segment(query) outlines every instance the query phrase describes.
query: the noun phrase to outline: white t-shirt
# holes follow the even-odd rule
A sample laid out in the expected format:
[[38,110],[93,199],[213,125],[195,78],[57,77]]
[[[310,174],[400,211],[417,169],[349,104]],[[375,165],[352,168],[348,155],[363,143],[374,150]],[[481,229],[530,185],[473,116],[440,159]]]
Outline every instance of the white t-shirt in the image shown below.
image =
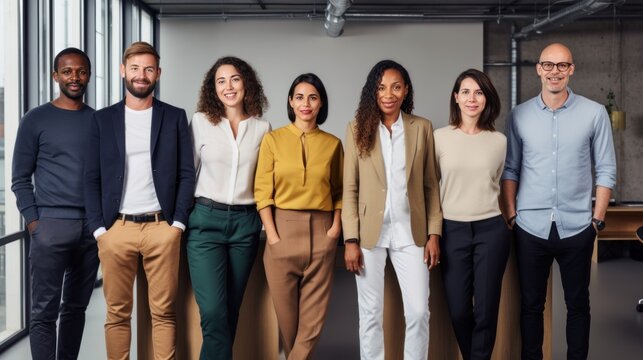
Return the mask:
[[161,207],[156,194],[152,173],[152,168],[150,148],[152,115],[152,108],[138,111],[125,107],[125,167],[123,191],[119,212],[126,214],[142,214],[160,211]]

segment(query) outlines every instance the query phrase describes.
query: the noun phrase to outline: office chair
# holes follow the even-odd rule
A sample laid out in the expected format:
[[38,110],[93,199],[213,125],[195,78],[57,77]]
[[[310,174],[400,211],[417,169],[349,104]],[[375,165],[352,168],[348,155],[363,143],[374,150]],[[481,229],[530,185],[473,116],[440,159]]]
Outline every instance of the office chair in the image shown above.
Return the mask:
[[[636,230],[636,235],[639,241],[641,241],[643,244],[643,225]],[[636,308],[638,312],[643,312],[643,299],[640,299],[637,304]]]

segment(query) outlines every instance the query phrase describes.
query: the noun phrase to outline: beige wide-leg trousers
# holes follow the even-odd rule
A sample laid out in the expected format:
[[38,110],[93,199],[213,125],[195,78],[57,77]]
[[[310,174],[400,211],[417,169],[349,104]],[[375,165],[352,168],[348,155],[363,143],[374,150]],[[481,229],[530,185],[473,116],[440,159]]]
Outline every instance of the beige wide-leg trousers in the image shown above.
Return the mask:
[[280,239],[278,243],[266,246],[264,261],[267,280],[275,308],[283,345],[288,360],[302,360],[311,358],[315,347],[319,339],[326,316],[333,280],[333,274],[337,240],[327,236],[327,230],[332,226],[333,216],[331,211],[297,211],[276,209],[274,214],[275,222]]

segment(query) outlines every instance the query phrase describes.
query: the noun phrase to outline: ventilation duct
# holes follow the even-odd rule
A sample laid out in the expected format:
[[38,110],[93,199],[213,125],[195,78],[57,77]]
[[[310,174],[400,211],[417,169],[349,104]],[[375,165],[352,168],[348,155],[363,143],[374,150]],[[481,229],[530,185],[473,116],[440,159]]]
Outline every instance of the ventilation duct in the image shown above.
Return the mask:
[[625,2],[621,0],[615,1],[583,0],[552,14],[545,18],[536,20],[533,24],[521,28],[519,32],[513,35],[513,39],[523,39],[534,33],[540,34],[547,30],[558,27],[582,17],[588,16],[605,8],[611,5],[619,5]]
[[344,15],[347,10],[352,4],[352,0],[329,0],[325,12],[325,16],[326,20],[324,26],[326,30],[327,35],[331,37],[337,37],[342,34],[345,21]]

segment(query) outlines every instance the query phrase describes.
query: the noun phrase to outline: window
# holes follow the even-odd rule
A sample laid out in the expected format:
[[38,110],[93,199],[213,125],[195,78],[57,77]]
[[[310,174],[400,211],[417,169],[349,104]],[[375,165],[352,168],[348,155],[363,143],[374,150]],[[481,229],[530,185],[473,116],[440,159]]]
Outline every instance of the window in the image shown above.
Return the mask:
[[96,93],[95,109],[100,109],[106,106],[109,100],[108,84],[107,53],[107,24],[108,0],[96,0],[95,7],[95,57],[92,71],[95,84]]
[[[7,188],[6,175],[10,173],[10,165],[11,153],[6,153],[5,140],[12,145],[20,116],[22,99],[21,94],[21,35],[22,1],[0,0],[0,48],[4,53],[0,61],[0,350],[26,332],[25,325],[26,321],[25,302],[25,273],[24,268],[25,258],[23,233],[20,229],[20,220],[12,193]],[[6,232],[15,232],[11,235],[6,236]]]
[[133,3],[131,5],[131,22],[132,26],[131,27],[132,31],[131,36],[132,42],[140,40],[140,22],[139,7],[137,4]]
[[110,41],[109,71],[110,91],[110,98],[111,103],[115,103],[121,100],[122,96],[122,84],[119,69],[121,62],[123,30],[122,21],[122,8],[120,0],[111,0],[110,15],[109,37]]
[[[4,148],[5,140],[4,133],[5,105],[5,86],[4,65],[5,57],[1,55],[0,60],[0,236],[5,234],[4,218],[5,208],[5,152]],[[4,39],[5,39],[5,0],[0,0],[0,49],[5,49]],[[0,249],[0,265],[4,263],[2,260],[3,255]],[[2,326],[1,321],[0,323],[0,329]]]
[[152,18],[149,13],[145,11],[141,11],[141,18],[140,29],[141,27],[140,36],[140,40],[153,44],[153,23]]

